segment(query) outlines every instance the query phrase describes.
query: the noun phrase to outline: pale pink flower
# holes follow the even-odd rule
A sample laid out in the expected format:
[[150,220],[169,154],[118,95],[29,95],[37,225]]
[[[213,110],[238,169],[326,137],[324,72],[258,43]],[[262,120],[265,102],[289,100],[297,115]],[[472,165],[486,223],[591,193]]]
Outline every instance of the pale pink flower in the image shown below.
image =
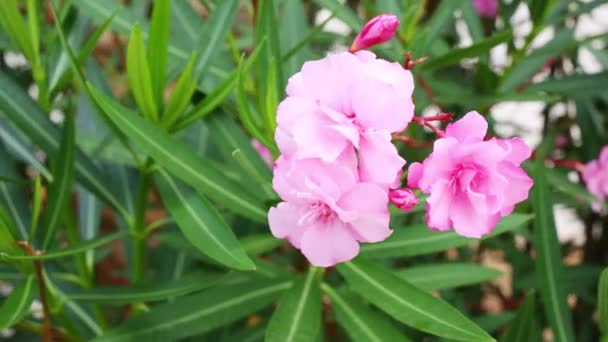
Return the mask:
[[301,71],[290,78],[287,88],[288,97],[281,102],[278,109],[275,139],[282,154],[288,157],[305,158],[319,158],[326,162],[332,162],[346,149],[354,147],[359,151],[361,180],[384,185],[393,184],[405,161],[400,157],[391,141],[390,133],[403,131],[413,117],[414,107],[412,100],[412,93],[414,88],[412,74],[397,63],[392,63],[376,58],[374,54],[368,51],[361,51],[355,54],[343,53],[330,55],[320,60],[305,63]]
[[498,0],[472,0],[475,8],[479,15],[485,17],[491,18],[495,18],[497,14],[498,10]]
[[487,122],[478,112],[470,112],[460,120],[447,126],[445,137],[435,141],[432,154],[422,163],[414,163],[409,167],[408,186],[421,189],[428,196],[426,204],[426,217],[428,226],[432,229],[444,231],[453,228],[459,235],[478,238],[491,232],[501,217],[510,214],[516,204],[526,199],[534,182],[519,165],[531,155],[530,149],[520,138],[483,140],[487,130]]
[[401,210],[405,212],[411,211],[417,204],[418,200],[416,196],[412,190],[408,188],[401,188],[399,189],[391,189],[389,192],[389,199],[390,203]]
[[582,174],[583,179],[589,192],[598,198],[598,200],[592,204],[592,209],[597,212],[602,212],[604,207],[604,202],[608,197],[608,146],[604,146],[597,160],[593,160],[587,163],[584,167]]
[[394,15],[390,14],[381,14],[368,21],[356,37],[350,48],[351,52],[367,49],[372,46],[380,44],[392,39],[395,35],[396,30],[400,23],[398,18]]
[[271,151],[265,146],[262,143],[255,139],[252,139],[251,143],[254,149],[258,154],[263,161],[268,165],[268,167],[272,168],[274,162],[273,159]]
[[392,232],[389,227],[388,196],[386,190],[375,184],[360,182],[357,172],[355,151],[351,149],[346,151],[331,164],[325,163],[318,159],[302,159],[279,157],[275,164],[274,171],[273,186],[275,190],[284,201],[269,210],[268,216],[271,233],[278,238],[287,239],[295,247],[301,250],[310,263],[316,266],[327,267],[353,259],[359,253],[359,242],[376,242],[385,240]]

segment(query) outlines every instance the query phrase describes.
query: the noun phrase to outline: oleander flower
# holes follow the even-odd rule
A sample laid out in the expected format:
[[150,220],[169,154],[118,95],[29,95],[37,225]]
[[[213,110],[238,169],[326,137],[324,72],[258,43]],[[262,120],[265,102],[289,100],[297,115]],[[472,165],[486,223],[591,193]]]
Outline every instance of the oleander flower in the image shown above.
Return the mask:
[[398,64],[379,59],[370,51],[361,51],[354,54],[348,52],[330,55],[320,60],[305,63],[301,71],[290,78],[287,87],[287,97],[279,105],[277,116],[277,127],[275,139],[282,154],[287,157],[304,158],[319,158],[326,162],[332,162],[347,149],[353,148],[357,149],[362,169],[361,180],[384,185],[393,184],[405,162],[398,154],[396,149],[392,143],[390,133],[403,131],[411,120],[414,112],[412,93],[414,88],[412,74]]
[[498,10],[498,1],[496,0],[472,0],[475,8],[479,15],[484,17],[491,18],[495,18],[497,14]]
[[487,129],[487,122],[478,112],[470,112],[461,119],[448,126],[444,137],[435,141],[432,154],[421,163],[414,163],[409,167],[408,182],[409,187],[419,188],[428,196],[426,206],[426,221],[431,229],[444,231],[452,228],[460,235],[477,238],[489,233],[494,229],[500,218],[511,213],[516,204],[526,199],[533,184],[532,180],[519,165],[531,155],[530,149],[520,138],[484,140]]
[[310,263],[317,266],[327,267],[353,259],[359,253],[359,242],[376,242],[385,240],[392,232],[389,227],[388,196],[386,190],[376,184],[359,181],[356,157],[353,150],[347,150],[332,163],[326,163],[318,159],[301,159],[281,157],[276,161],[274,169],[273,187],[283,201],[268,212],[271,233],[278,238],[287,239],[293,246],[301,250]]
[[602,212],[604,207],[603,203],[608,197],[608,146],[604,146],[602,149],[598,159],[588,162],[584,167],[582,174],[583,179],[589,192],[598,198],[598,200],[592,204],[592,209],[597,212]]
[[356,37],[350,48],[350,52],[354,52],[366,49],[372,46],[380,44],[392,39],[395,35],[396,30],[400,23],[398,18],[394,15],[390,14],[381,14],[368,21]]

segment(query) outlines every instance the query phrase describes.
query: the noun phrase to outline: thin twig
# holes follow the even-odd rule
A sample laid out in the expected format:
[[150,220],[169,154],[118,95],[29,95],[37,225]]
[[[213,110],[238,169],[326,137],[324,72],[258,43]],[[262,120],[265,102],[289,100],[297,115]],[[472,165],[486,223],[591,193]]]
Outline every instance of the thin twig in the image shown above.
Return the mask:
[[[53,330],[48,303],[46,295],[46,288],[42,270],[42,260],[33,260],[34,265],[36,274],[39,291],[39,295],[43,310],[43,321],[42,334],[44,342],[53,342]],[[16,241],[15,245],[22,247],[27,254],[31,256],[37,256],[42,254],[45,252],[34,250],[27,241]]]

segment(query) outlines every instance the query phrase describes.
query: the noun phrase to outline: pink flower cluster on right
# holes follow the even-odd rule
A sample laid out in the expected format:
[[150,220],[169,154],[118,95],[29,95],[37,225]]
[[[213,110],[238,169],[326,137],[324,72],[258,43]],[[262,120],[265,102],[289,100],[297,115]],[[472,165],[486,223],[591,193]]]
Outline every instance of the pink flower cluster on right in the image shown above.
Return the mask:
[[484,140],[487,129],[487,122],[478,112],[469,112],[460,120],[447,126],[445,136],[435,141],[432,154],[422,163],[413,163],[409,168],[408,185],[420,189],[429,196],[426,202],[426,218],[429,228],[443,231],[453,229],[462,236],[477,238],[492,231],[500,218],[513,212],[514,205],[526,199],[533,184],[532,180],[519,165],[530,156],[532,151],[520,138]]
[[608,146],[604,146],[597,160],[593,160],[585,165],[582,172],[582,176],[590,193],[597,197],[598,200],[592,203],[592,209],[598,213],[602,212],[605,207],[603,203],[608,197]]

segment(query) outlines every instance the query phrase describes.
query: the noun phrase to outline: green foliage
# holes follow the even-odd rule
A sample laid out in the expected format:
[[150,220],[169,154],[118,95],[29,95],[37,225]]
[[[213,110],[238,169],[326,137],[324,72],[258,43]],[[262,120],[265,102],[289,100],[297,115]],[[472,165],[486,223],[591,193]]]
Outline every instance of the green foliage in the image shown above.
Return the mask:
[[[15,341],[46,340],[85,341],[439,341],[537,341],[550,331],[555,341],[608,341],[608,216],[589,209],[599,199],[586,188],[581,170],[608,142],[608,58],[606,29],[587,34],[579,24],[597,16],[606,1],[500,0],[497,20],[480,16],[472,1],[204,0],[79,0],[65,1],[1,0],[0,15],[0,289],[13,288],[0,296],[0,331],[15,330]],[[391,12],[401,20],[394,39],[370,49],[380,58],[401,63],[405,54],[427,59],[412,69],[416,115],[441,111],[459,115],[475,110],[487,117],[489,137],[526,136],[540,145],[524,167],[535,183],[529,198],[500,220],[495,230],[479,239],[464,238],[453,231],[432,231],[424,224],[425,194],[414,210],[406,213],[390,207],[392,234],[385,241],[361,244],[359,257],[332,268],[315,268],[287,241],[275,238],[268,229],[268,210],[281,200],[273,188],[273,169],[251,144],[255,138],[277,159],[279,151],[275,141],[277,107],[285,96],[288,80],[304,63],[347,48],[370,17]],[[412,123],[404,133],[415,142],[395,145],[408,164],[427,158],[436,135]],[[564,225],[580,228],[583,244],[565,242],[560,231]],[[499,109],[529,103],[539,112],[514,113],[506,119]],[[29,307],[36,301],[43,303],[45,319],[37,319]],[[516,13],[529,13],[528,29],[522,30],[523,19]],[[519,128],[518,116],[536,124]],[[560,219],[565,210],[579,225]],[[26,65],[10,63],[21,54]],[[589,69],[589,55],[597,62]],[[498,308],[486,308],[493,299]]]

